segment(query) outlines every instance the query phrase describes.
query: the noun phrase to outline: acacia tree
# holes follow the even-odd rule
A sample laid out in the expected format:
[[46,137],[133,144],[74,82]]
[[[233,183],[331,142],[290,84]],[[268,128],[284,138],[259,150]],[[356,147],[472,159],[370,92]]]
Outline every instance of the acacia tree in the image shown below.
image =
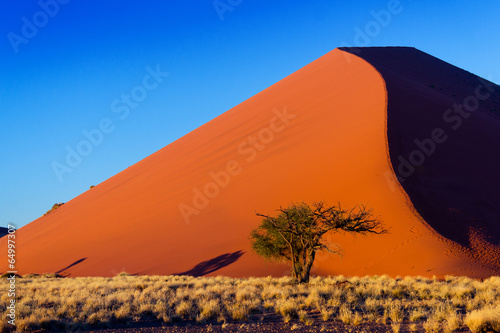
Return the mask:
[[274,217],[258,213],[255,214],[263,218],[259,227],[251,232],[250,237],[253,251],[258,255],[270,261],[290,261],[292,266],[292,276],[298,283],[305,283],[309,281],[310,271],[315,259],[316,252],[324,250],[332,253],[341,254],[341,249],[330,246],[322,237],[329,232],[347,232],[359,234],[382,234],[387,232],[380,221],[373,216],[372,210],[362,205],[349,210],[343,209],[339,204],[335,206],[328,206],[323,202],[315,202],[310,206],[305,203],[293,204],[286,208],[277,209],[278,215]]

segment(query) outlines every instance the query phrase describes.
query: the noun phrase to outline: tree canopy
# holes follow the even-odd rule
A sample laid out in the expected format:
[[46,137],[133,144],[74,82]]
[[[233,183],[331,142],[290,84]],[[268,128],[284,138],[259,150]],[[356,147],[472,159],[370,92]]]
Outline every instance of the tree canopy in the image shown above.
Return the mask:
[[326,251],[337,254],[341,253],[341,248],[334,248],[325,241],[324,235],[329,232],[346,232],[360,234],[382,234],[387,232],[381,221],[374,217],[372,210],[362,205],[349,209],[343,209],[340,204],[328,207],[324,202],[316,202],[311,205],[304,203],[293,204],[285,208],[278,209],[276,217],[257,213],[255,214],[263,218],[258,228],[252,231],[250,236],[253,251],[258,255],[270,261],[289,261],[292,265],[292,275],[299,283],[308,282],[310,273],[317,251]]

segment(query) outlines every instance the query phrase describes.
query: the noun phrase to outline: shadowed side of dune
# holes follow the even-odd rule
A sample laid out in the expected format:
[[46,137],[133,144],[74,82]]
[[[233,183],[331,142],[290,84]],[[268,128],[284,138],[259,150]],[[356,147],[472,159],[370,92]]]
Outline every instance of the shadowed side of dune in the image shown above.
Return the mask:
[[483,257],[498,268],[500,253],[500,142],[500,87],[472,74],[413,48],[399,47],[383,48],[350,48],[344,50],[353,53],[372,64],[382,75],[386,83],[388,98],[388,140],[391,162],[401,184],[418,212],[433,229],[443,236],[475,251],[478,257]]

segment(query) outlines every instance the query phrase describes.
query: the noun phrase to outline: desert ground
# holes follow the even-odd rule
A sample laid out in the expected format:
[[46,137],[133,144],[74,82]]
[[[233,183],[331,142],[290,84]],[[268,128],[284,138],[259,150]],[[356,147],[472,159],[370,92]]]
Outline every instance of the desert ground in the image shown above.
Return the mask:
[[[16,305],[16,326],[19,331],[41,331],[150,332],[279,332],[287,331],[312,332],[474,332],[500,331],[500,277],[492,277],[482,281],[465,277],[448,276],[444,279],[417,277],[366,276],[362,277],[313,277],[309,284],[295,284],[291,278],[248,278],[172,276],[133,276],[123,273],[111,278],[84,277],[76,278],[58,278],[56,274],[41,276],[32,275],[17,279],[18,295]],[[0,286],[2,318],[6,316],[8,282],[3,278]],[[3,321],[2,332],[10,331],[11,327]]]

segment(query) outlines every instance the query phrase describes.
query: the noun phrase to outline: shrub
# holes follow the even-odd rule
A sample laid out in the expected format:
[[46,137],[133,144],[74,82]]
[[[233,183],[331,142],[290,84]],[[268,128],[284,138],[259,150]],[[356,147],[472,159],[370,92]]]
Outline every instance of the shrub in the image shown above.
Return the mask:
[[23,276],[24,278],[29,279],[33,279],[41,277],[39,274],[35,273],[29,273],[31,274],[27,274]]
[[465,320],[465,324],[469,327],[471,331],[475,333],[480,332],[485,332],[489,331],[500,332],[500,305],[495,307],[490,307],[483,309],[479,310],[475,310],[467,314]]
[[62,276],[60,274],[56,273],[45,273],[41,276],[44,278],[50,278],[48,279],[55,278],[62,278]]
[[44,216],[54,211],[63,205],[65,204],[63,203],[57,203],[53,205],[52,208],[45,213]]
[[17,280],[17,278],[21,278],[23,277],[17,274],[9,273],[2,273],[4,274],[0,275],[0,278],[4,279],[11,278],[13,275]]

